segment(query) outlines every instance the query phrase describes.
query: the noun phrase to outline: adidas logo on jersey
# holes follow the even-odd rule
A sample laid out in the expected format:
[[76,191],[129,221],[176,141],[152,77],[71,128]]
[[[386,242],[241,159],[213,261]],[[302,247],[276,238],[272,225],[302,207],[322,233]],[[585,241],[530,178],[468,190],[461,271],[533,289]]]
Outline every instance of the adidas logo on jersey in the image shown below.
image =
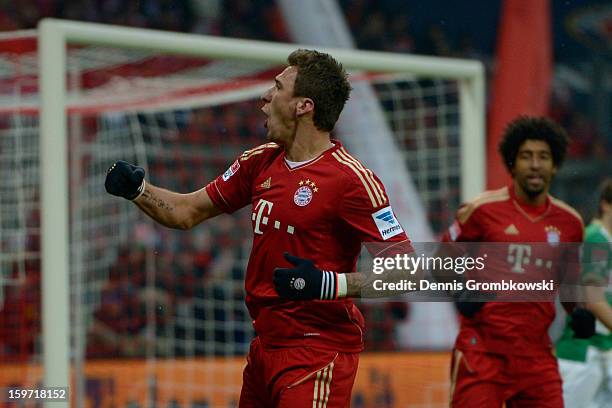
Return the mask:
[[510,224],[504,231],[505,234],[510,235],[518,235],[519,233],[518,229],[517,228],[514,224]]
[[269,189],[271,186],[271,177],[268,177],[264,182],[260,184],[260,187],[264,189]]

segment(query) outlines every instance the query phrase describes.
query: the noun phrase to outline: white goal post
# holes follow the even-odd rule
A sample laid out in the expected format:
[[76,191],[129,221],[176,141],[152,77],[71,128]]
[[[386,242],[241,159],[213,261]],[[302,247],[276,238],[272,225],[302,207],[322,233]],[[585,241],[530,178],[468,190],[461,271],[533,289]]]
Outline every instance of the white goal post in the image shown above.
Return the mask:
[[[233,39],[57,20],[45,19],[38,26],[41,107],[40,114],[42,266],[43,352],[44,380],[46,386],[66,386],[70,383],[69,254],[69,199],[67,107],[69,100],[66,84],[67,60],[66,45],[94,45],[151,50],[158,52],[202,57],[247,60],[283,64],[290,53],[300,45]],[[461,185],[461,198],[466,199],[482,191],[485,183],[484,84],[484,68],[478,61],[339,49],[319,49],[332,55],[348,69],[372,72],[407,72],[426,78],[452,78],[458,81],[460,113],[460,162],[461,180],[471,180]]]

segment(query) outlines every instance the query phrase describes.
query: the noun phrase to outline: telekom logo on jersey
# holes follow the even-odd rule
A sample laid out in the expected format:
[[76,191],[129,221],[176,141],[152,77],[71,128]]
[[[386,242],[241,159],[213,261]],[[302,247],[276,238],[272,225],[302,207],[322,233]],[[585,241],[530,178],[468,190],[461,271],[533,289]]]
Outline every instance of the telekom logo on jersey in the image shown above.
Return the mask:
[[[530,245],[520,244],[510,244],[508,249],[508,253],[507,260],[512,266],[512,272],[521,273],[525,272],[524,266],[531,264],[532,249]],[[536,258],[534,264],[538,267],[544,266],[548,269],[551,269],[552,265],[552,261],[539,258]]]
[[[264,233],[261,229],[261,225],[268,225],[269,221],[269,217],[271,213],[274,203],[263,199],[260,199],[257,203],[252,214],[252,220],[254,223],[254,233],[262,235]],[[295,229],[294,226],[287,225],[286,233],[293,234]],[[280,222],[275,220],[273,227],[276,229],[280,230],[281,224]]]
[[531,247],[528,245],[510,244],[508,250],[508,256],[507,261],[513,265],[513,272],[521,273],[525,272],[524,265],[528,265],[530,260],[529,258],[531,255]]

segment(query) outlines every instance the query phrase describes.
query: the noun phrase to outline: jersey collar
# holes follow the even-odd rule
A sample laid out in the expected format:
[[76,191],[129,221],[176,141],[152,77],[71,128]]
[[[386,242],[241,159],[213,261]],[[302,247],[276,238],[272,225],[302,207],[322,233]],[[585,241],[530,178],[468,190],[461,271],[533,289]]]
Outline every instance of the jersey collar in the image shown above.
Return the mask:
[[321,159],[342,147],[342,144],[338,140],[334,139],[330,139],[330,140],[334,146],[331,147],[324,151],[316,157],[303,163],[299,165],[294,167],[290,167],[284,155],[284,153],[282,158],[285,168],[291,172],[307,167],[317,162]]
[[[551,206],[551,200],[550,195],[547,194],[546,199],[544,203],[540,205],[534,205],[523,202],[516,194],[514,186],[514,182],[507,187],[512,201],[515,207],[522,215],[532,222],[537,222],[548,214],[550,210]],[[528,211],[531,209],[536,210],[542,210],[538,215],[533,215]]]

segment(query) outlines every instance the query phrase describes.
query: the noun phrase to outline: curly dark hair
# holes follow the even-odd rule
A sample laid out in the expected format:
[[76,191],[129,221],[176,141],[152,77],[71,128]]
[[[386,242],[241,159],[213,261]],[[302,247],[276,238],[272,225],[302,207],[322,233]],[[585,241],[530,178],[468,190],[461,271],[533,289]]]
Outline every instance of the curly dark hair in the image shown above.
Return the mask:
[[329,132],[333,129],[349,97],[351,89],[346,71],[341,64],[328,54],[322,53],[315,50],[298,49],[290,54],[287,60],[289,64],[298,68],[294,86],[294,96],[311,98],[315,105],[313,122],[317,129]]
[[602,183],[599,188],[599,196],[598,213],[597,211],[598,217],[603,217],[602,205],[601,207],[602,201],[612,205],[612,178],[606,178]]
[[554,165],[558,168],[563,164],[566,154],[569,141],[568,137],[564,129],[555,122],[545,117],[520,116],[508,124],[505,130],[499,145],[499,151],[508,170],[511,171],[514,165],[520,146],[527,140],[540,140],[544,141],[549,145],[552,155]]

